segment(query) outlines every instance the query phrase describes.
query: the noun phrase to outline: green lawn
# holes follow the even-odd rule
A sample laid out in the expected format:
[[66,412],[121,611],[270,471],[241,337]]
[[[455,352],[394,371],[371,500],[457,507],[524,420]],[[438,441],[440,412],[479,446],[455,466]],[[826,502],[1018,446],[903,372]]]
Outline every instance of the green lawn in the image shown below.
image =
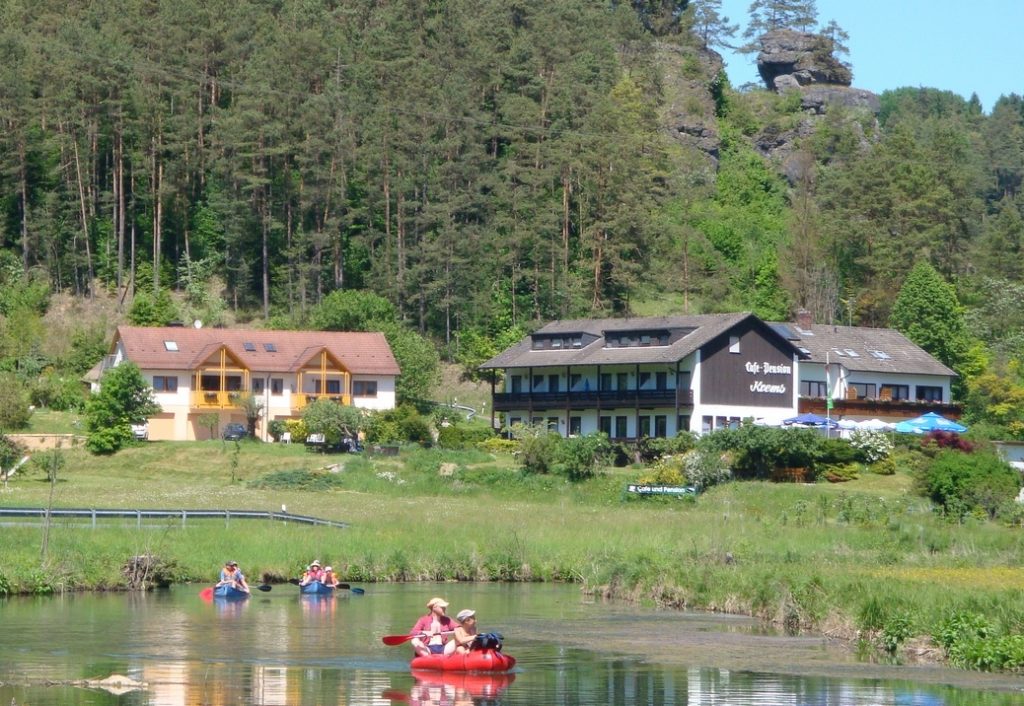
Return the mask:
[[26,429],[18,430],[18,433],[44,434],[75,434],[84,433],[83,425],[84,421],[82,415],[77,412],[56,411],[42,408],[34,410],[29,420],[29,425]]

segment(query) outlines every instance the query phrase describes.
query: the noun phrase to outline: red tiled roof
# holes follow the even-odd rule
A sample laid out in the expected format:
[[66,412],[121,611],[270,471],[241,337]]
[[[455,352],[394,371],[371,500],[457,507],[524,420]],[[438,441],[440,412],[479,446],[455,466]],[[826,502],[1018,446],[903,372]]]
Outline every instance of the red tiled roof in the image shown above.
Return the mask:
[[[239,361],[252,371],[267,372],[293,372],[323,349],[339,360],[350,373],[377,375],[399,375],[400,370],[384,335],[377,332],[298,331],[251,329],[199,329],[188,327],[141,327],[119,326],[114,341],[122,341],[128,359],[144,369],[191,370],[221,346],[226,346]],[[175,341],[178,351],[167,351],[165,341]],[[245,343],[251,343],[255,350],[245,350]],[[268,351],[264,344],[271,344],[274,350]]]

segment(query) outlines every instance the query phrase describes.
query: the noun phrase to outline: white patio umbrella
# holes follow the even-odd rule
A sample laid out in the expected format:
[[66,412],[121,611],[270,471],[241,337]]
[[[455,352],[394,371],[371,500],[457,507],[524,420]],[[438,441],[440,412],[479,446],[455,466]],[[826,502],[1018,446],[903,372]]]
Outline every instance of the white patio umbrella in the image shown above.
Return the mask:
[[866,431],[888,431],[893,429],[894,425],[875,418],[870,420],[859,422],[857,428]]

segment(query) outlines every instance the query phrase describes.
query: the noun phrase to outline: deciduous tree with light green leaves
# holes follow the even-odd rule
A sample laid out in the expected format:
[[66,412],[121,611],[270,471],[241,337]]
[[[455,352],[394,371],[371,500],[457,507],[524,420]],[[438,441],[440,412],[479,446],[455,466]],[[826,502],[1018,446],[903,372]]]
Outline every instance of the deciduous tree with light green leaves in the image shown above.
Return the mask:
[[86,404],[85,419],[88,434],[86,446],[92,453],[103,454],[114,453],[133,440],[131,425],[145,423],[149,417],[160,412],[161,408],[153,399],[153,390],[144,379],[138,366],[133,363],[126,362],[107,371],[101,379],[101,390]]
[[351,406],[341,405],[329,400],[320,399],[307,406],[302,412],[302,420],[310,434],[324,434],[326,446],[337,446],[343,438],[356,438],[363,425],[363,417],[360,410]]

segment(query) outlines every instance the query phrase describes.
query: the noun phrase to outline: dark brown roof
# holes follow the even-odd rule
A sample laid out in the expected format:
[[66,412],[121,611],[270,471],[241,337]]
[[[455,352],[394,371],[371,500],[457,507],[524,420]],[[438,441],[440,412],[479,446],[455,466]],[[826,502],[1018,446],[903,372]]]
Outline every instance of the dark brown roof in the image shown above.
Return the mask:
[[[599,365],[653,363],[674,363],[681,360],[712,340],[748,318],[757,318],[748,312],[739,313],[659,317],[641,317],[614,319],[582,319],[554,321],[540,328],[534,335],[569,334],[590,334],[598,338],[582,348],[551,350],[532,350],[532,335],[527,337],[481,365],[480,369],[501,369],[513,367],[560,367],[570,365]],[[687,330],[691,330],[666,346],[605,348],[604,332],[656,330]],[[776,333],[765,325],[764,330],[769,336]]]
[[[141,327],[119,326],[114,341],[122,340],[128,360],[145,369],[191,370],[222,346],[226,346],[233,356],[250,370],[265,372],[293,372],[324,348],[350,371],[359,374],[400,375],[399,367],[383,334],[376,332],[289,331],[282,330],[197,328],[185,327]],[[178,351],[168,351],[165,341],[174,341]],[[252,344],[253,350],[246,350],[246,343]],[[271,344],[271,351],[265,345]]]
[[956,373],[894,329],[841,326],[814,324],[805,329],[791,323],[782,325],[792,332],[791,340],[793,344],[808,351],[809,357],[806,362],[824,364],[828,354],[828,362],[841,365],[852,371],[952,376]]

